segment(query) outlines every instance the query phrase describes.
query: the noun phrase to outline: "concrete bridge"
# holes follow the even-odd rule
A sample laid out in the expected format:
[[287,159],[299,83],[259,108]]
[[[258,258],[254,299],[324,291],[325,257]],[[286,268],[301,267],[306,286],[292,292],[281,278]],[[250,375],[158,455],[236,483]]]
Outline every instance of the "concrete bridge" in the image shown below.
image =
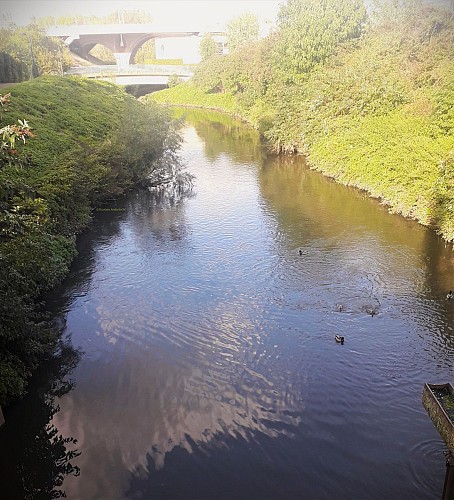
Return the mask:
[[186,65],[132,65],[120,68],[116,65],[95,65],[89,66],[73,67],[65,73],[68,75],[77,75],[84,76],[89,78],[105,80],[122,85],[166,85],[172,75],[176,75],[182,80],[186,81],[193,75],[194,67]]
[[[74,25],[50,27],[47,31],[47,35],[63,39],[72,52],[87,60],[89,52],[95,45],[100,44],[111,50],[115,57],[118,68],[126,68],[132,63],[139,48],[148,40],[154,38],[166,39],[175,38],[182,38],[181,49],[183,54],[188,54],[188,61],[191,56],[199,58],[198,49],[201,38],[207,31],[200,28],[180,25],[176,27],[174,23],[168,26],[152,24],[118,24],[96,25]],[[225,36],[221,31],[209,31],[214,36]],[[200,59],[189,62],[197,63]],[[162,58],[168,58],[162,53]],[[182,61],[186,62],[184,56]]]

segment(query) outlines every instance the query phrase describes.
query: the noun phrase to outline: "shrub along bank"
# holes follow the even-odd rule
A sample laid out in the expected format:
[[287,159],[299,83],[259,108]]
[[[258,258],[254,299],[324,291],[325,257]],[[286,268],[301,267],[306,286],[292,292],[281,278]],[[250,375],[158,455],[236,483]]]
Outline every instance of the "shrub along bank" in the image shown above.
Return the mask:
[[[215,56],[202,63],[191,82],[147,96],[146,100],[204,106],[207,100],[234,98],[224,110],[241,116],[256,126],[276,153],[305,153],[311,166],[343,183],[361,188],[388,204],[391,210],[432,227],[447,240],[454,241],[454,53],[453,46],[454,18],[452,13],[415,2],[383,2],[366,18],[357,0],[344,0],[334,3],[311,0],[289,0],[281,7],[276,33],[242,51],[226,56]],[[332,18],[346,19],[345,23],[322,24]]]
[[55,345],[56,335],[48,326],[37,302],[41,294],[63,279],[75,254],[75,238],[88,224],[94,207],[145,181],[152,167],[163,158],[174,155],[180,144],[180,139],[173,120],[160,105],[143,105],[115,85],[74,78],[49,76],[16,85],[3,91],[11,92],[10,103],[0,109],[1,129],[26,119],[35,137],[29,137],[23,145],[19,139],[11,147],[3,148],[0,160],[0,317],[0,404],[5,404],[24,392],[28,378],[40,360]]

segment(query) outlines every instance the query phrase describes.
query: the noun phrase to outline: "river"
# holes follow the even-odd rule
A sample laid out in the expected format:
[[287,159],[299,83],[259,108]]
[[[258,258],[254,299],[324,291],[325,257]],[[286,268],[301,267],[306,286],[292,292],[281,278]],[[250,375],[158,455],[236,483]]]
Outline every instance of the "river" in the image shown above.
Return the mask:
[[[46,299],[68,345],[69,368],[41,372],[31,388],[43,397],[30,396],[7,412],[9,438],[15,449],[11,461],[32,490],[36,475],[65,478],[61,487],[70,499],[165,498],[256,499],[440,499],[445,475],[444,444],[421,403],[423,384],[453,381],[454,356],[454,301],[445,300],[447,291],[454,286],[454,249],[424,227],[393,214],[360,191],[341,186],[306,167],[301,157],[283,158],[267,155],[255,132],[221,114],[189,111],[181,155],[189,171],[196,176],[192,194],[175,198],[164,193],[132,193],[109,210],[98,213],[91,227],[79,239],[79,254],[66,281]],[[70,462],[81,469],[78,476],[60,472],[56,445],[46,446],[52,428],[57,435],[77,440],[64,445],[77,452]],[[343,345],[336,343],[335,334],[346,337]],[[38,454],[36,435],[42,436]]]

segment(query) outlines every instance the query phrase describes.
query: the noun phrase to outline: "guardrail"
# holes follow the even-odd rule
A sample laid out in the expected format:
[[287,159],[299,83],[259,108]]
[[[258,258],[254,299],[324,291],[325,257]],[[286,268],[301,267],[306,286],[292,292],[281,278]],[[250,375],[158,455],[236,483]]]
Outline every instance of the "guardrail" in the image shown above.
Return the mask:
[[119,67],[116,65],[100,65],[96,66],[91,66],[71,67],[65,74],[70,75],[93,76],[91,77],[102,76],[133,76],[137,75],[156,76],[170,76],[174,75],[187,77],[191,77],[194,73],[194,67],[190,66],[172,65],[130,65],[126,67]]

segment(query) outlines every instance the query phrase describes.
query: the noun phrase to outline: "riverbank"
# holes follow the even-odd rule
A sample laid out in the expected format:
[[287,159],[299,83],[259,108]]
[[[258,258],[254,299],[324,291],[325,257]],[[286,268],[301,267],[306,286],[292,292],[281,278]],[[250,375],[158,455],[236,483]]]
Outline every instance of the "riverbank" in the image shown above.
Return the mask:
[[305,154],[310,166],[341,183],[359,188],[388,206],[390,211],[415,220],[431,228],[448,241],[454,241],[454,71],[451,33],[454,20],[446,11],[425,8],[421,11],[401,12],[397,17],[365,31],[359,39],[340,44],[333,54],[306,74],[283,83],[282,75],[272,58],[267,57],[275,51],[276,43],[273,38],[260,42],[244,54],[238,53],[206,61],[199,68],[192,81],[148,96],[146,100],[172,105],[189,105],[223,110],[253,124],[276,152],[287,154]]
[[2,108],[1,127],[26,121],[31,128],[32,134],[23,145],[21,140],[2,151],[0,175],[0,292],[2,297],[0,333],[0,404],[4,405],[24,393],[29,376],[52,349],[57,339],[57,334],[47,323],[39,302],[41,294],[52,288],[64,278],[75,255],[76,236],[88,226],[93,210],[105,201],[113,199],[132,187],[143,182],[153,165],[168,154],[173,154],[178,149],[180,140],[172,119],[161,107],[143,105],[116,85],[68,77],[42,77],[4,89],[4,94],[11,92],[10,103]]

